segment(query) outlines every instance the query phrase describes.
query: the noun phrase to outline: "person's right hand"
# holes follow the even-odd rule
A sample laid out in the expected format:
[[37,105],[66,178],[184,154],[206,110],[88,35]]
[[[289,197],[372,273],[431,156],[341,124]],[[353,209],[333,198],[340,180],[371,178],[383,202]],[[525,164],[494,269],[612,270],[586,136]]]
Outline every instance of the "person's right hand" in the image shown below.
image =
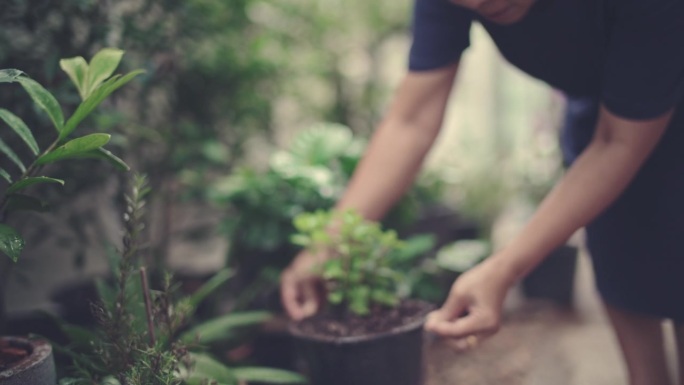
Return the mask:
[[295,320],[300,320],[313,315],[317,312],[321,305],[324,293],[322,281],[321,277],[315,273],[314,267],[323,262],[324,257],[319,255],[315,255],[305,252],[301,252],[293,261],[287,269],[282,272],[280,285],[282,304],[290,317]]

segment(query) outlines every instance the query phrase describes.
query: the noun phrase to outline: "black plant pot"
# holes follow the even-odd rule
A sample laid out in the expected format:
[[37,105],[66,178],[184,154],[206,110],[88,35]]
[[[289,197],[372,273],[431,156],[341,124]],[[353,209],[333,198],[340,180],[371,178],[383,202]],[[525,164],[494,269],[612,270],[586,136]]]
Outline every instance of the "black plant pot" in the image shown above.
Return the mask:
[[561,305],[571,305],[573,300],[574,283],[576,271],[578,252],[578,248],[572,246],[564,245],[555,250],[522,281],[522,286],[523,292],[527,298],[543,299],[551,301]]
[[382,334],[354,337],[327,337],[308,335],[299,330],[296,323],[290,325],[290,332],[294,335],[296,348],[300,359],[299,368],[310,380],[310,385],[419,385],[423,383],[423,330],[424,316],[412,322]]
[[55,385],[57,381],[54,360],[52,351],[52,347],[47,341],[41,340],[31,340],[23,338],[13,337],[0,337],[0,341],[14,348],[25,350],[30,354],[27,357],[13,364],[8,368],[0,369],[0,385]]

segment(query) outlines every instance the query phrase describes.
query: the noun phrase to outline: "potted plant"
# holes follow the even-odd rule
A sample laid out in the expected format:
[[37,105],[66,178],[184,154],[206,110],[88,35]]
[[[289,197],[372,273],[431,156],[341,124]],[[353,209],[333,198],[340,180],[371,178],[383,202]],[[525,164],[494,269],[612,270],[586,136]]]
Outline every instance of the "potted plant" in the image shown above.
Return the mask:
[[403,245],[393,230],[383,231],[379,224],[367,221],[354,211],[318,211],[299,215],[294,222],[298,232],[292,241],[313,253],[325,253],[329,258],[319,266],[327,294],[327,306],[318,315],[290,324],[290,332],[295,336],[302,359],[302,369],[314,385],[384,385],[416,385],[422,382],[422,327],[425,315],[433,308],[429,303],[403,299],[401,288],[404,277],[395,267],[397,253]]
[[[18,83],[29,95],[36,106],[47,114],[56,131],[54,140],[43,149],[39,148],[32,129],[27,126],[22,119],[6,109],[0,109],[0,118],[11,130],[6,132],[14,134],[26,147],[14,148],[0,140],[0,152],[15,165],[14,169],[0,169],[0,176],[4,180],[0,198],[0,252],[6,255],[11,261],[16,262],[24,247],[24,241],[18,231],[7,223],[8,214],[21,210],[45,211],[46,205],[37,198],[25,193],[30,186],[47,183],[63,185],[65,181],[43,175],[44,166],[67,159],[84,158],[98,158],[107,159],[121,169],[128,169],[124,162],[102,147],[111,139],[109,134],[98,133],[72,138],[72,134],[82,121],[105,99],[113,92],[130,81],[143,71],[134,71],[124,75],[113,75],[124,53],[116,49],[102,49],[88,63],[81,57],[61,60],[60,65],[76,86],[82,100],[75,112],[65,121],[61,106],[51,93],[20,70],[12,69],[0,70],[0,83]],[[19,384],[54,385],[56,380],[51,346],[44,341],[15,337],[0,337],[0,384]],[[3,258],[0,268],[0,285],[4,283],[12,263]],[[4,307],[0,302],[0,325],[4,316]],[[0,286],[0,296],[4,299],[4,289]]]

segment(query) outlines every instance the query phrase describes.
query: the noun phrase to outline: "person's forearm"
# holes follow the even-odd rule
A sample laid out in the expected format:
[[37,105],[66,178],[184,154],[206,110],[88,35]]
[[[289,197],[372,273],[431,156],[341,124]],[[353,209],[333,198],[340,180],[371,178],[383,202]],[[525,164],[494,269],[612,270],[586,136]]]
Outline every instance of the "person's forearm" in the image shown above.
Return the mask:
[[426,156],[439,133],[442,124],[447,102],[458,67],[458,62],[436,70],[408,74],[400,86],[385,118],[374,135],[343,196],[336,206],[338,210],[355,209],[368,220],[380,220],[413,182]]
[[337,209],[342,210],[352,208],[358,211],[366,218],[372,220],[379,220],[405,192],[412,183],[420,169],[424,159],[435,139],[438,130],[424,131],[410,124],[388,121],[380,126],[374,135],[342,199],[338,202]]
[[[510,271],[512,280],[516,280],[525,275],[555,248],[567,240],[575,231],[589,223],[612,203],[619,196],[636,174],[664,131],[659,123],[653,127],[635,128],[626,128],[647,133],[640,138],[636,135],[628,140],[617,139],[609,135],[598,135],[542,203],[535,214],[519,235],[495,256]],[[611,132],[603,127],[598,129]]]

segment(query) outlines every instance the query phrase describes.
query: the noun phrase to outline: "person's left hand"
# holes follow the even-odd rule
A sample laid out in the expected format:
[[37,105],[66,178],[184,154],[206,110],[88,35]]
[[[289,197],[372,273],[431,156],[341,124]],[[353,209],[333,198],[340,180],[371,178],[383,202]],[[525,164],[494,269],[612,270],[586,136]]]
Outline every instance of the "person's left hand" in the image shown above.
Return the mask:
[[499,329],[502,305],[507,292],[514,281],[512,274],[506,271],[496,257],[493,256],[461,275],[454,283],[447,299],[441,308],[429,314],[425,325],[425,329],[447,339],[450,345],[460,350],[475,346],[480,339],[494,334]]

